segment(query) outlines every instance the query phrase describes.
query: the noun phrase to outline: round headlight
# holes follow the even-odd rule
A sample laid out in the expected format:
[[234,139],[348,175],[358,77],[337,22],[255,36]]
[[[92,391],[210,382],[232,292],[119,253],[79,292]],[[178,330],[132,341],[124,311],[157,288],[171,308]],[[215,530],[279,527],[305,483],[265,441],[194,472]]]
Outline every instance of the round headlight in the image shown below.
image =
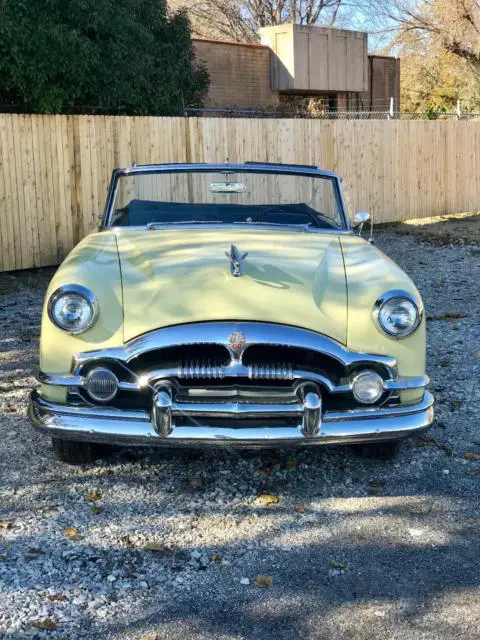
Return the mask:
[[68,285],[62,287],[54,292],[51,297],[48,304],[48,313],[51,321],[61,329],[69,333],[74,334],[82,333],[92,326],[96,319],[98,308],[95,296],[90,290],[80,285]]
[[101,402],[108,402],[114,398],[118,390],[118,380],[114,373],[108,369],[99,367],[94,369],[89,372],[85,379],[84,385],[87,392],[93,400]]
[[383,380],[381,376],[374,371],[367,370],[361,372],[354,377],[352,384],[352,391],[355,399],[362,404],[373,404],[379,400],[383,393]]
[[415,331],[419,325],[421,320],[421,316],[416,301],[410,295],[405,292],[391,292],[381,297],[377,302],[374,309],[374,316],[382,330],[390,336],[401,338],[409,335]]

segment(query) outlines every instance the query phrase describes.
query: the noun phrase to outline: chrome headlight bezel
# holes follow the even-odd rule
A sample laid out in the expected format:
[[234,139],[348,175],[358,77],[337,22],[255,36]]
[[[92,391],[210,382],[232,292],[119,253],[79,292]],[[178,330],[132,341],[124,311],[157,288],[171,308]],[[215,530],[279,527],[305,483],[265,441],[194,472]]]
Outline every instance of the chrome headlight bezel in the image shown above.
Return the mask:
[[[423,314],[423,307],[420,301],[412,294],[403,290],[390,290],[381,295],[375,302],[372,313],[375,325],[382,334],[397,340],[406,338],[412,335],[422,322]],[[414,323],[408,330],[401,333],[394,332],[384,325],[381,320],[381,312],[385,305],[396,299],[403,299],[412,304],[416,312],[416,318]]]
[[[364,369],[366,370],[359,371],[353,378],[351,382],[352,389],[352,393],[356,401],[361,404],[368,405],[374,404],[378,402],[382,397],[385,391],[384,386],[384,380],[380,374],[376,371],[371,369]],[[356,384],[366,377],[373,377],[378,385],[378,392],[376,396],[372,399],[368,399],[362,398],[358,395],[356,388]]]
[[[66,284],[55,290],[48,300],[47,309],[48,316],[52,323],[61,330],[70,335],[77,335],[85,332],[93,326],[97,320],[99,309],[98,301],[92,291],[82,285],[74,284]],[[78,296],[84,300],[88,305],[90,309],[90,318],[88,323],[77,329],[68,328],[62,325],[55,316],[55,306],[60,299],[65,296],[72,294]]]

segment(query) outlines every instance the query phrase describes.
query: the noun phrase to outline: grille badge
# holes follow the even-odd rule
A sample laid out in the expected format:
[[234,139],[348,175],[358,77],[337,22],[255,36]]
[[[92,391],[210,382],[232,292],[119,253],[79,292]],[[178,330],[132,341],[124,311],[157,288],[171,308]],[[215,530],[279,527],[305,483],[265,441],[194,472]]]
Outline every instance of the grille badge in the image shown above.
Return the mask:
[[231,334],[229,340],[229,344],[233,351],[236,353],[240,352],[246,344],[246,338],[245,334],[241,331],[236,331]]

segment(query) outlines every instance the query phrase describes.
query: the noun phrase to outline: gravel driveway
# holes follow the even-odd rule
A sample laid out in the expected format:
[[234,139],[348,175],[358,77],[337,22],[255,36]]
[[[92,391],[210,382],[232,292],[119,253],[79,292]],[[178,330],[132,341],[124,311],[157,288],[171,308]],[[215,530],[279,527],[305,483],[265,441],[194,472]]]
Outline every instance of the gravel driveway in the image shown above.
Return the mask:
[[437,420],[427,437],[405,442],[397,459],[387,462],[356,458],[349,448],[332,447],[310,450],[273,452],[118,450],[110,459],[85,468],[68,467],[55,461],[49,440],[33,432],[25,415],[28,392],[35,382],[40,314],[43,294],[52,270],[0,276],[0,636],[19,638],[146,638],[285,639],[478,639],[480,635],[480,428],[480,295],[480,251],[477,245],[443,245],[396,232],[377,232],[377,244],[412,276],[423,294],[428,314],[429,372],[436,397]]

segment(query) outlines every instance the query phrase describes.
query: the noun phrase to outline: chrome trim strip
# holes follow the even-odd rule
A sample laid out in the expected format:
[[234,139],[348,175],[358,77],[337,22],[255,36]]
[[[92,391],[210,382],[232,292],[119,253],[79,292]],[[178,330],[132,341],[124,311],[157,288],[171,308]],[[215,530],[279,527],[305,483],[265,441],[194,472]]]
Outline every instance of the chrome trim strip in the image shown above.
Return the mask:
[[38,377],[38,381],[41,383],[53,386],[74,387],[83,386],[83,377],[79,375],[69,375],[49,374],[39,371]]
[[384,389],[389,390],[405,390],[421,388],[427,387],[430,381],[428,375],[413,377],[403,377],[396,380],[388,380],[384,381]]
[[[230,353],[232,362],[241,360],[242,353],[249,347],[258,344],[306,348],[332,357],[345,366],[350,366],[373,363],[380,364],[394,371],[396,367],[396,361],[393,357],[351,351],[333,339],[306,329],[285,325],[246,321],[231,322],[227,321],[204,322],[172,326],[150,332],[133,339],[122,347],[79,353],[74,356],[74,375],[86,363],[101,359],[114,359],[127,363],[142,354],[153,350],[182,345],[214,344],[224,346]],[[245,336],[245,343],[240,351],[234,352],[230,345],[230,337],[235,332],[242,332]]]
[[[84,388],[86,378],[79,375],[71,375],[47,374],[41,371],[38,373],[38,381],[44,384],[53,386],[72,387],[80,387]],[[138,391],[142,388],[140,384],[123,381],[119,380],[118,383],[119,389],[130,391]]]
[[[302,436],[300,423],[297,427],[260,427],[246,428],[202,426],[185,426],[175,427],[168,436],[159,436],[153,427],[148,412],[121,412],[108,410],[107,415],[98,409],[89,410],[82,407],[81,413],[76,413],[71,406],[64,406],[48,402],[33,391],[31,398],[29,413],[35,427],[42,432],[60,438],[128,445],[189,446],[200,445],[256,446],[317,445],[331,443],[350,443],[386,440],[408,436],[429,427],[433,420],[433,398],[427,391],[422,401],[409,407],[393,407],[389,409],[370,409],[367,417],[357,413],[353,420],[350,413],[336,415],[336,419],[325,413],[319,434],[309,437]],[[141,414],[138,418],[126,419],[125,414]],[[372,412],[380,412],[374,421]]]
[[[53,414],[68,416],[84,417],[87,421],[101,418],[116,421],[130,420],[146,422],[150,421],[150,413],[145,410],[124,410],[111,407],[89,406],[54,403],[42,397],[38,391],[34,390],[31,397],[32,401],[40,409]],[[342,411],[326,411],[323,416],[323,422],[349,421],[366,418],[402,417],[428,408],[433,405],[433,397],[427,390],[422,401],[411,405],[395,405],[388,407],[372,407]],[[177,415],[186,414],[179,408],[191,406],[195,408],[195,412],[200,415],[199,407],[203,406],[203,403],[174,403],[177,410]],[[224,403],[223,406],[226,414],[228,406],[233,406],[238,403]],[[288,407],[293,405],[280,405]],[[216,402],[214,406],[220,406]]]
[[114,227],[117,233],[126,232],[133,230],[137,231],[142,230],[150,231],[155,230],[162,230],[175,228],[175,231],[192,230],[198,230],[199,226],[203,229],[225,229],[238,231],[241,228],[253,229],[259,232],[263,230],[268,230],[283,231],[299,233],[308,233],[342,235],[354,235],[353,231],[349,229],[333,228],[324,228],[302,225],[271,224],[265,223],[260,224],[250,223],[239,223],[202,223],[201,225],[189,222],[176,225],[167,223],[155,223],[155,227],[148,229],[143,225],[134,225],[122,227],[123,226]]
[[[317,382],[325,386],[330,393],[347,393],[351,391],[352,387],[351,383],[334,386],[329,379],[313,372],[298,370],[286,371],[285,377],[262,377],[258,374],[249,373],[252,367],[242,367],[241,365],[232,370],[226,367],[221,368],[211,367],[205,373],[204,377],[215,379],[222,379],[227,376],[236,377],[245,377],[250,379],[289,380],[301,380]],[[140,376],[138,382],[119,381],[119,388],[126,391],[138,391],[148,386],[158,380],[177,377],[183,380],[201,377],[195,370],[193,375],[188,376],[183,368],[178,370],[165,368],[151,371]],[[426,387],[430,383],[427,375],[417,377],[408,377],[396,379],[384,380],[384,389],[388,391],[399,391]],[[84,380],[82,376],[50,374],[40,372],[38,378],[41,383],[54,386],[73,387],[83,387]]]
[[142,410],[124,410],[113,407],[94,406],[54,403],[47,400],[40,395],[35,389],[31,396],[31,401],[35,404],[38,409],[50,414],[60,415],[81,418],[87,422],[92,420],[101,419],[124,422],[124,421],[145,422],[149,422],[149,412]]
[[229,419],[255,417],[281,417],[301,415],[305,409],[301,403],[268,403],[232,402],[204,402],[196,403],[178,402],[173,402],[172,407],[172,416],[180,416],[189,417],[189,416],[225,418]]
[[115,174],[122,175],[157,173],[209,172],[209,171],[223,173],[227,171],[237,172],[242,171],[250,173],[277,173],[319,176],[333,178],[338,178],[337,173],[321,169],[317,166],[310,166],[290,164],[274,163],[256,163],[234,164],[226,163],[222,164],[214,163],[166,163],[164,164],[156,164],[134,165],[129,167],[116,169]]

